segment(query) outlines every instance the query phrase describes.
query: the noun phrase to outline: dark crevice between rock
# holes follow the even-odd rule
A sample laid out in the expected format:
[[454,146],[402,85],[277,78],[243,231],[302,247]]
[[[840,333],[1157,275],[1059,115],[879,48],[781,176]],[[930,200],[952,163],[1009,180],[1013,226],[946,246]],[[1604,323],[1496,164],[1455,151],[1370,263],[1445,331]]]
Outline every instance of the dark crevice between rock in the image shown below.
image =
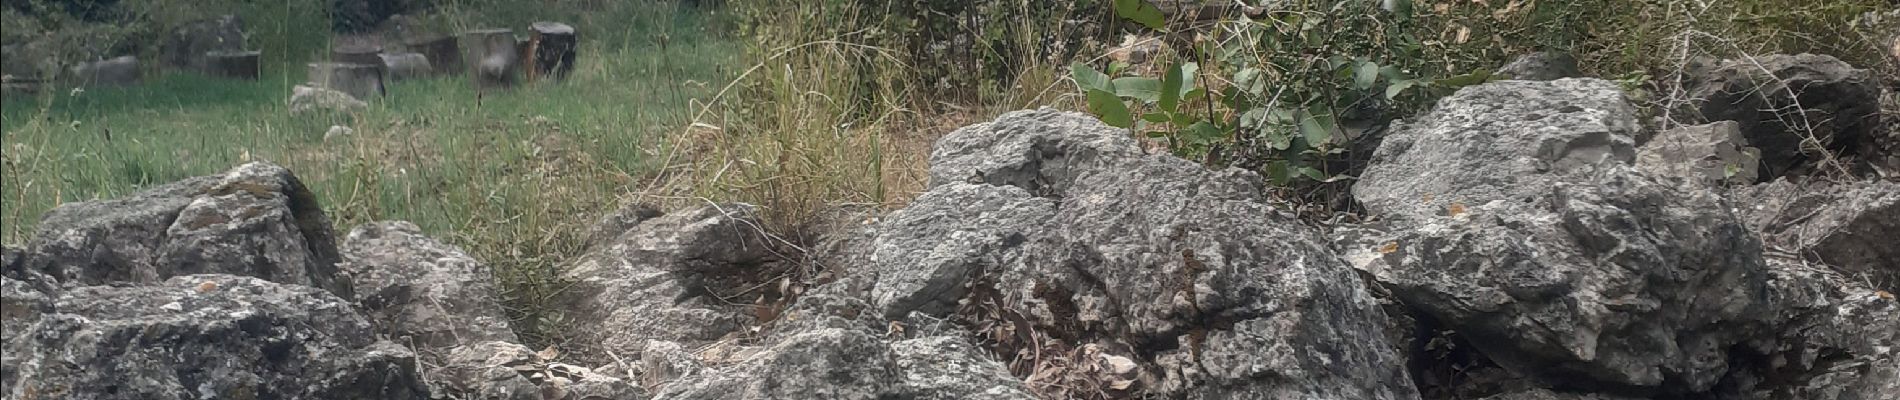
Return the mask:
[[[315,271],[306,271],[314,279],[337,276],[342,257],[337,245],[337,241],[329,220],[315,194],[306,187],[295,175],[286,173],[284,177],[284,191],[287,198],[286,204],[302,239],[303,246],[313,257]],[[337,295],[347,299],[353,297],[353,289],[349,287],[349,279],[339,279],[335,282],[315,282],[323,287],[334,288],[339,291]]]

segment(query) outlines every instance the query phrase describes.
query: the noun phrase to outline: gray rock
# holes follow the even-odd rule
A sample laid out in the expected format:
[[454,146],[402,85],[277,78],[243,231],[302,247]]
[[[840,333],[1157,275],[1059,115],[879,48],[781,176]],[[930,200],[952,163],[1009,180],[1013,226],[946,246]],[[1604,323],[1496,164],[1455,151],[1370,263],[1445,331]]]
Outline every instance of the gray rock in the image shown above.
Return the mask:
[[776,343],[743,361],[690,376],[667,386],[656,395],[655,399],[717,399],[738,398],[779,399],[1033,399],[1019,381],[1009,377],[997,362],[975,354],[973,349],[956,338],[929,338],[887,342],[862,329],[826,328],[788,334]]
[[1824,159],[1822,149],[1838,157],[1859,154],[1863,148],[1876,148],[1875,140],[1879,138],[1878,97],[1882,90],[1869,71],[1856,68],[1831,56],[1801,54],[1797,55],[1775,55],[1694,65],[1690,67],[1687,94],[1693,101],[1689,111],[1703,121],[1736,120],[1748,142],[1761,150],[1760,177],[1765,180],[1787,175],[1825,169],[1831,172],[1833,167],[1816,165]]
[[1749,146],[1741,134],[1737,123],[1729,120],[1709,124],[1683,127],[1663,131],[1639,147],[1635,165],[1652,176],[1677,179],[1702,185],[1715,186],[1745,185],[1757,182],[1759,150]]
[[519,344],[497,341],[489,341],[460,346],[451,351],[442,367],[431,371],[428,376],[438,398],[447,399],[513,400],[639,400],[647,398],[646,392],[620,379],[600,374],[585,368],[552,362]]
[[678,343],[666,341],[650,340],[642,352],[639,376],[641,386],[651,389],[659,389],[684,377],[700,373],[705,368],[700,359]]
[[78,84],[86,86],[115,87],[138,84],[141,79],[141,74],[138,57],[128,55],[113,58],[80,63],[71,67],[69,71],[72,77]]
[[1501,366],[1557,386],[1685,393],[1707,392],[1729,370],[1729,350],[1767,333],[1765,270],[1758,241],[1711,190],[1659,182],[1630,166],[1636,125],[1633,108],[1611,82],[1591,79],[1567,79],[1547,82],[1505,81],[1470,87],[1440,101],[1436,109],[1418,120],[1396,125],[1353,190],[1369,211],[1384,218],[1385,235],[1366,235],[1343,247],[1347,259],[1388,288],[1406,304],[1460,334]]
[[166,399],[237,398],[316,399],[363,398],[392,399],[425,399],[428,392],[415,368],[414,355],[399,345],[377,340],[369,323],[353,313],[345,301],[320,289],[228,275],[191,275],[175,277],[155,286],[76,288],[65,293],[50,312],[26,328],[29,333],[6,343],[5,353],[18,358],[16,379],[6,382],[7,398]]
[[312,193],[289,170],[267,163],[248,163],[220,175],[195,178],[156,187],[122,199],[71,203],[59,206],[46,214],[29,246],[28,268],[54,276],[63,286],[96,285],[119,282],[155,283],[173,276],[208,273],[222,273],[256,277],[275,282],[319,287],[349,297],[348,281],[337,276],[336,265],[340,260],[328,219]]
[[450,350],[458,346],[487,341],[518,341],[499,302],[500,296],[490,268],[458,248],[424,236],[418,227],[408,222],[382,222],[362,225],[351,231],[342,244],[343,263],[340,268],[351,277],[355,292],[354,305],[375,325],[378,333],[411,346],[427,362],[435,363]]
[[[1096,347],[1109,354],[1141,354],[1133,392],[1169,398],[1348,398],[1389,399],[1417,397],[1397,355],[1383,343],[1379,309],[1353,272],[1310,229],[1264,203],[1260,177],[1235,169],[1213,171],[1173,156],[1143,155],[1132,138],[1087,116],[1050,110],[1009,113],[993,122],[965,127],[941,139],[932,155],[930,191],[874,228],[870,255],[840,258],[865,261],[844,274],[871,277],[862,294],[844,288],[820,294],[850,324],[851,297],[864,296],[884,320],[912,311],[934,318],[949,313],[1016,332],[996,339],[1002,353],[1041,351],[1039,343],[1066,348]],[[831,285],[851,285],[852,278]]]
[[1521,56],[1497,70],[1495,74],[1519,80],[1548,81],[1566,78],[1577,78],[1583,76],[1576,59],[1568,53],[1545,51],[1528,54]]
[[1486,397],[1481,400],[1638,400],[1640,399],[1605,394],[1557,392],[1545,389],[1534,389],[1530,390]]
[[160,60],[165,66],[198,70],[205,70],[207,66],[202,56],[209,52],[234,52],[244,50],[244,25],[241,19],[233,15],[225,15],[218,17],[189,23],[174,29],[161,46],[160,53]]
[[[47,293],[39,290],[26,282],[6,277],[0,275],[0,345],[13,342],[17,338],[25,335],[30,327],[46,314],[52,312],[55,298]],[[0,382],[10,388],[15,382],[19,382],[19,367],[25,362],[27,354],[23,352],[5,351],[0,353]]]
[[1751,228],[1760,234],[1768,249],[1783,254],[1797,254],[1810,261],[1826,264],[1878,289],[1900,292],[1900,255],[1900,247],[1894,246],[1894,234],[1900,231],[1900,183],[1889,181],[1871,181],[1837,184],[1816,183],[1799,184],[1784,179],[1740,190],[1736,195],[1737,204],[1743,206],[1736,212],[1746,218]]
[[1728,398],[1783,400],[1837,400],[1890,398],[1900,391],[1900,306],[1891,293],[1868,289],[1861,280],[1791,258],[1771,257],[1770,299],[1777,305],[1778,332],[1758,362],[1734,373],[1725,380]]
[[638,203],[633,203],[624,206],[612,213],[603,217],[588,229],[587,242],[590,249],[609,246],[614,239],[637,226],[642,222],[664,215],[660,210],[648,204]]
[[995,399],[1034,399],[1020,379],[1010,376],[1007,369],[999,362],[984,355],[982,350],[957,337],[947,336],[934,336],[893,342],[890,346],[897,367],[904,375],[904,379],[916,399]]
[[392,81],[399,81],[427,77],[434,73],[430,62],[424,55],[417,53],[386,53],[379,54],[386,72]]
[[300,85],[296,85],[288,101],[289,112],[293,114],[304,114],[321,111],[340,112],[349,112],[367,108],[367,103],[357,99],[346,93],[330,89]]
[[746,308],[721,300],[719,296],[731,296],[766,274],[773,255],[763,237],[751,205],[731,204],[676,212],[644,221],[613,239],[609,245],[594,248],[562,269],[562,279],[572,283],[556,301],[570,325],[565,330],[574,334],[570,353],[583,365],[603,366],[616,362],[615,357],[635,361],[649,340],[662,340],[697,346],[719,340],[749,324],[753,317],[744,313]]

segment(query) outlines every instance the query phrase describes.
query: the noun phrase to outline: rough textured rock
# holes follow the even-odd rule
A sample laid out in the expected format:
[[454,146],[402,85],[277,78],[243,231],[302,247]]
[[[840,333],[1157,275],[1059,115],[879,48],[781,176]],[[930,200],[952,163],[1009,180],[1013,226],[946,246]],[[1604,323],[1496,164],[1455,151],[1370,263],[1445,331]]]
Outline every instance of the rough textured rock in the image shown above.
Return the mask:
[[233,15],[226,15],[218,17],[194,22],[181,26],[173,31],[165,40],[160,49],[160,62],[169,67],[187,68],[195,70],[203,70],[207,67],[204,56],[209,52],[233,52],[245,50],[244,41],[244,25],[241,19]]
[[739,398],[778,399],[981,399],[1033,399],[1017,380],[1009,377],[999,364],[974,353],[972,348],[956,338],[928,338],[886,342],[866,330],[847,328],[823,328],[788,334],[776,343],[743,361],[688,377],[665,387],[655,399],[716,399]]
[[1617,396],[1613,395],[1586,393],[1573,393],[1557,392],[1545,389],[1533,389],[1530,390],[1486,397],[1481,400],[1640,400],[1635,398]]
[[1566,79],[1548,82],[1506,81],[1468,87],[1442,100],[1430,114],[1394,127],[1353,190],[1369,212],[1382,216],[1387,233],[1362,236],[1343,246],[1346,257],[1410,306],[1464,336],[1498,364],[1560,387],[1687,393],[1707,392],[1728,371],[1730,350],[1766,333],[1765,271],[1759,243],[1713,191],[1660,182],[1630,167],[1637,128],[1633,110],[1613,83],[1591,79]]
[[434,362],[457,346],[487,341],[518,341],[499,302],[500,295],[490,269],[458,248],[424,236],[418,227],[408,222],[382,222],[362,225],[351,231],[342,244],[343,263],[340,268],[351,277],[355,293],[354,304],[375,325],[377,332],[412,347],[428,362]]
[[112,58],[80,63],[69,68],[72,79],[85,86],[117,87],[138,84],[141,80],[141,74],[138,57],[128,55]]
[[773,256],[755,220],[753,207],[738,203],[676,212],[646,220],[621,233],[607,245],[594,248],[563,269],[563,279],[572,283],[558,299],[571,325],[566,329],[576,335],[571,352],[584,365],[600,366],[615,362],[613,356],[636,360],[649,340],[665,340],[695,346],[715,341],[739,330],[753,320],[743,306],[734,306],[719,297],[736,295],[751,282],[759,282]]
[[198,177],[157,187],[120,199],[63,204],[45,215],[29,247],[28,268],[53,276],[64,286],[95,285],[117,282],[154,283],[173,276],[206,273],[222,273],[256,277],[280,283],[315,286],[349,297],[347,282],[337,276],[336,265],[340,260],[329,221],[314,196],[289,170],[267,163],[249,163],[216,176]]
[[1778,306],[1775,316],[1781,326],[1768,349],[1753,363],[1725,378],[1723,398],[1786,400],[1886,399],[1900,392],[1900,305],[1891,293],[1867,289],[1861,280],[1817,266],[1804,264],[1795,258],[1770,258],[1770,299]]
[[[1695,101],[1691,111],[1706,121],[1736,120],[1748,142],[1761,150],[1760,177],[1765,180],[1794,173],[1832,167],[1815,165],[1823,160],[1822,149],[1836,156],[1858,155],[1863,148],[1877,148],[1875,140],[1879,138],[1878,99],[1881,89],[1868,71],[1856,68],[1831,56],[1802,54],[1798,55],[1776,55],[1691,65],[1688,96]],[[1802,143],[1809,140],[1819,145],[1804,147]]]
[[1107,354],[1142,354],[1135,391],[1169,398],[1408,398],[1416,396],[1396,354],[1383,345],[1379,309],[1355,275],[1310,229],[1264,203],[1260,177],[1235,169],[1216,171],[1171,156],[1142,154],[1132,138],[1087,116],[1051,111],[1027,111],[958,130],[940,140],[931,158],[931,190],[877,227],[869,258],[850,273],[874,277],[865,294],[876,313],[887,319],[912,312],[940,318],[951,312],[1016,332],[998,339],[1001,352],[1065,351],[1092,345]]
[[330,89],[300,85],[296,85],[288,101],[289,111],[293,114],[303,114],[320,111],[345,112],[360,110],[368,107],[367,103],[357,99],[346,93]]
[[1519,80],[1548,81],[1566,78],[1572,78],[1583,77],[1576,59],[1568,53],[1544,51],[1528,54],[1521,56],[1497,70],[1495,74]]
[[588,229],[587,240],[590,249],[609,246],[613,240],[643,222],[665,214],[651,205],[639,203],[633,203],[624,206],[612,213],[603,217]]
[[307,63],[308,83],[312,86],[334,90],[344,93],[357,100],[370,101],[381,98],[387,93],[381,61],[373,53],[361,55],[370,59],[361,63],[325,62]]
[[488,341],[457,347],[449,354],[443,367],[430,371],[429,379],[437,398],[480,400],[637,400],[648,398],[646,392],[620,379],[600,374],[585,368],[552,362],[519,344],[497,341]]
[[5,344],[9,357],[19,357],[17,379],[6,382],[7,398],[168,399],[234,398],[321,399],[357,398],[420,399],[428,396],[410,352],[401,346],[376,339],[369,323],[352,312],[345,301],[319,289],[228,275],[192,275],[175,277],[155,286],[76,288],[65,293],[50,312],[27,328],[28,333]]
[[1709,124],[1683,127],[1663,131],[1640,147],[1634,165],[1653,176],[1677,179],[1702,185],[1715,186],[1745,185],[1758,182],[1759,150],[1749,146],[1741,134],[1737,123],[1729,120]]
[[1883,290],[1900,291],[1900,256],[1900,248],[1894,245],[1896,233],[1900,233],[1900,182],[1872,181],[1829,185],[1825,183],[1799,184],[1783,179],[1745,189],[1737,193],[1738,213],[1747,219],[1751,228],[1760,233],[1768,249],[1785,254],[1797,254],[1811,261],[1824,263]]
[[[0,276],[0,345],[4,345],[27,333],[29,327],[40,319],[43,315],[52,311],[54,298],[25,282],[8,277]],[[28,358],[25,352],[0,351],[0,384],[5,384],[8,389],[18,381],[18,367]]]

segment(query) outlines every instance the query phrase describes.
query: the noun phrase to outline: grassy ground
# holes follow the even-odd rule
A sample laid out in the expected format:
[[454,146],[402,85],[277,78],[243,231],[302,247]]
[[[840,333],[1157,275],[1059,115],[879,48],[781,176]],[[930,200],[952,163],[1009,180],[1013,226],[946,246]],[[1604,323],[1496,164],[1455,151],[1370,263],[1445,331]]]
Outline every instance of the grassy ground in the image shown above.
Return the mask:
[[[339,231],[374,220],[410,220],[434,235],[460,245],[496,267],[520,319],[536,322],[554,264],[575,253],[587,225],[645,182],[666,134],[684,126],[695,99],[704,99],[730,78],[741,51],[715,14],[672,6],[602,6],[610,9],[525,7],[474,3],[443,19],[454,25],[520,26],[544,18],[573,22],[583,35],[578,71],[563,83],[544,82],[511,91],[477,96],[466,76],[393,83],[388,97],[355,114],[290,116],[284,101],[292,85],[303,80],[301,64],[322,45],[273,44],[289,56],[267,62],[266,76],[255,82],[219,80],[188,74],[169,74],[128,89],[57,89],[38,97],[8,97],[1,108],[0,231],[7,244],[27,241],[39,216],[60,203],[122,196],[150,185],[219,172],[249,160],[267,160],[292,168],[320,196]],[[324,140],[332,125],[353,128],[354,135]],[[267,31],[285,23],[252,23]],[[267,16],[271,10],[249,10]]]

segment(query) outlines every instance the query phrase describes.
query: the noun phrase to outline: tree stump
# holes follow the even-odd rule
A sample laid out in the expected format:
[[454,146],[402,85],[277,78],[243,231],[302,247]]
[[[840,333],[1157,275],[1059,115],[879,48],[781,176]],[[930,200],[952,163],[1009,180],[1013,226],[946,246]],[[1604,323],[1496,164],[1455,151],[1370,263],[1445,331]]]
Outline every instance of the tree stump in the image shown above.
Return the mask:
[[382,96],[386,93],[381,70],[377,65],[358,64],[352,63],[320,62],[308,64],[309,79],[312,86],[339,91],[365,101]]
[[426,77],[434,73],[434,69],[427,57],[419,53],[385,53],[379,55],[385,72],[391,82],[417,78]]
[[209,75],[219,77],[250,80],[259,79],[261,66],[261,51],[210,51],[203,55],[204,72]]
[[531,25],[531,36],[528,42],[526,80],[532,82],[543,76],[551,76],[558,80],[564,79],[573,69],[576,55],[577,35],[573,27],[566,24],[555,22],[537,22]]
[[465,72],[466,67],[464,63],[463,54],[456,36],[442,36],[417,40],[406,41],[405,45],[413,52],[419,53],[426,58],[435,74],[440,75],[456,74]]
[[473,74],[476,87],[480,89],[512,87],[515,83],[520,64],[520,55],[518,45],[512,31],[504,29],[464,32],[460,40],[464,48],[464,59],[475,63]]
[[380,55],[383,50],[381,46],[368,44],[343,44],[331,46],[330,62],[352,64],[369,65],[381,69],[383,63]]

